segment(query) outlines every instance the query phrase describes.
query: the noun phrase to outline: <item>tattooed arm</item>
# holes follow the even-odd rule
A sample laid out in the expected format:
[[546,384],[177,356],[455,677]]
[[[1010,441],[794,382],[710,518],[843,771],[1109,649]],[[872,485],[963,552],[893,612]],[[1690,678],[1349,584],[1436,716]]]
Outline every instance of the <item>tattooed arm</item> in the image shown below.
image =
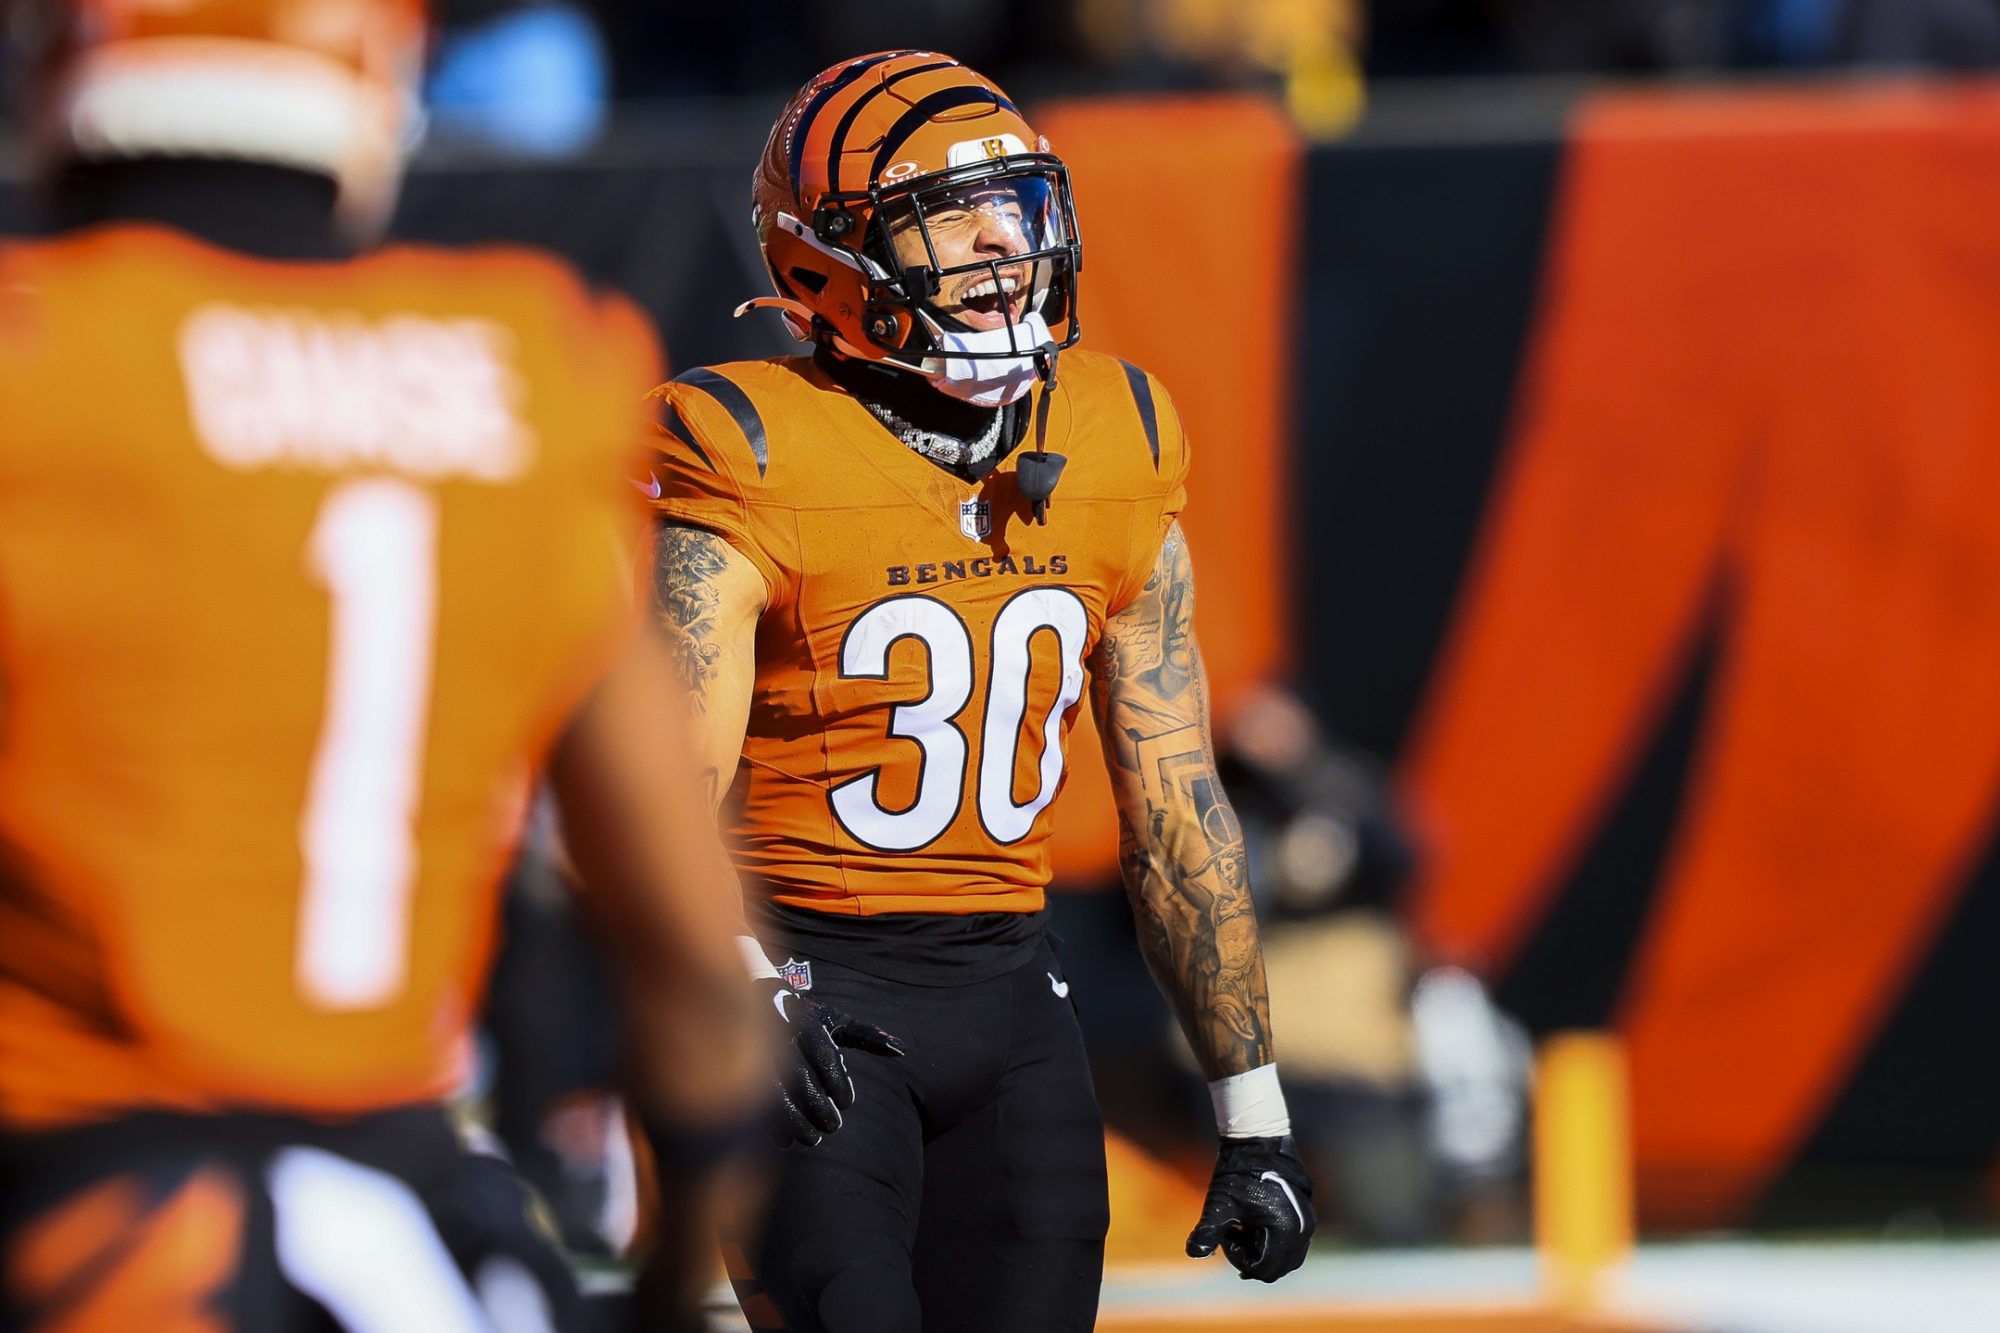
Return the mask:
[[[726,540],[703,529],[669,523],[660,527],[655,559],[654,598],[660,624],[670,642],[692,706],[695,749],[713,808],[734,781],[754,692],[756,629],[769,597],[762,573]],[[793,995],[762,953],[747,924],[741,927],[757,984],[769,986],[762,1011],[784,1030],[776,1074],[784,1123],[794,1142],[811,1146],[840,1127],[856,1096],[841,1051],[859,1049],[895,1058],[903,1052],[892,1036],[804,995],[788,1008],[783,999]]]
[[1243,1277],[1273,1282],[1303,1262],[1315,1227],[1311,1183],[1292,1141],[1273,1056],[1264,966],[1250,897],[1242,832],[1217,777],[1203,670],[1193,633],[1193,575],[1185,540],[1177,524],[1169,530],[1151,576],[1138,598],[1108,622],[1094,662],[1094,698],[1121,823],[1121,866],[1147,961],[1176,1014],[1209,1084],[1220,1138],[1216,1167],[1185,1252],[1199,1259],[1220,1250]]
[[768,600],[764,578],[750,561],[720,536],[699,528],[668,523],[659,528],[653,576],[656,617],[667,637],[693,712],[694,745],[711,808],[716,807],[732,782],[745,735],[754,684],[756,627]]
[[1243,1073],[1273,1061],[1264,966],[1250,897],[1242,832],[1216,773],[1205,678],[1193,632],[1193,572],[1185,540],[1177,523],[1169,531],[1151,576],[1138,599],[1108,622],[1093,662],[1093,697],[1120,819],[1120,863],[1148,965],[1170,1003],[1206,1077],[1212,1080]]

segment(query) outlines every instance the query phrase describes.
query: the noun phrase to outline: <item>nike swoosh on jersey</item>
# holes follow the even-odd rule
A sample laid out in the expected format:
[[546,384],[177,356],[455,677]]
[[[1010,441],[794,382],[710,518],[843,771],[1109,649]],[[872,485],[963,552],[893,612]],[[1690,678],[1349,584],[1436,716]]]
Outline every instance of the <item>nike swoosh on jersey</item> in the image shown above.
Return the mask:
[[643,495],[650,499],[657,500],[662,497],[662,489],[657,475],[649,473],[644,483],[636,479],[627,478],[631,485]]
[[1058,998],[1067,998],[1070,988],[1069,983],[1057,979],[1053,973],[1047,973],[1054,993]]

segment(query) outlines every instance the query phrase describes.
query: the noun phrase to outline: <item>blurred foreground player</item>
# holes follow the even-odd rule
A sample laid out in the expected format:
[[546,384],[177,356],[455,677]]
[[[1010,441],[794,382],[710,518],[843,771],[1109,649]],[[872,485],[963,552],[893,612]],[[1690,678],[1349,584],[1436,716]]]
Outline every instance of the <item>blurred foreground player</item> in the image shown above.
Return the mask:
[[661,528],[655,593],[701,705],[718,787],[734,787],[739,867],[762,892],[759,933],[794,991],[778,1007],[802,1039],[877,1046],[855,1018],[897,1034],[903,1057],[855,1056],[838,1102],[809,1112],[739,1286],[752,1325],[834,1333],[1061,1333],[1093,1326],[1108,1216],[1102,1131],[1067,983],[1044,929],[1051,805],[1064,779],[1066,734],[1089,682],[1121,812],[1125,871],[1145,954],[1213,1088],[1223,1147],[1189,1254],[1224,1251],[1245,1276],[1272,1281],[1301,1263],[1313,1226],[1309,1185],[1289,1138],[1239,827],[1216,777],[1200,658],[1192,636],[1193,574],[1176,516],[1183,504],[1188,445],[1167,394],[1139,368],[1076,349],[1079,248],[1065,167],[990,81],[936,53],[894,52],[848,61],[816,77],[781,113],[755,177],[754,219],[780,310],[811,355],[690,371],[659,391]]
[[538,255],[400,249],[350,256],[392,197],[424,19],[417,0],[45,0],[15,10],[42,172],[63,227],[52,240],[0,250],[0,1295],[0,1326],[89,1330],[466,1330],[569,1326],[576,1290],[502,1165],[461,1152],[440,1103],[462,1077],[504,869],[535,771],[547,763],[591,897],[620,943],[639,1102],[666,1134],[668,1174],[749,1120],[761,1069],[720,846],[692,777],[672,666],[657,635],[635,626],[629,563],[646,518],[629,485],[632,404],[657,367],[644,319]]

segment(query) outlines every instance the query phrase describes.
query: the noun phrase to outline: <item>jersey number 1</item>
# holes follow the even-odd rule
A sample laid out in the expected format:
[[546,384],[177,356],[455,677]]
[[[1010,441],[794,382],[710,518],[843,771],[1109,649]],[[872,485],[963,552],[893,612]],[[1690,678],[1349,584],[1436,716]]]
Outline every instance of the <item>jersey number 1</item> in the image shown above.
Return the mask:
[[[950,607],[935,598],[915,594],[880,601],[857,618],[842,642],[840,663],[842,678],[887,679],[890,649],[905,637],[922,641],[929,656],[930,692],[922,699],[894,708],[887,734],[915,741],[919,749],[916,799],[905,810],[889,811],[878,802],[879,768],[836,786],[829,795],[834,813],[848,833],[866,846],[887,851],[917,851],[942,835],[959,814],[969,767],[969,741],[956,720],[973,695],[975,666],[971,631]],[[991,634],[991,677],[981,729],[976,802],[982,827],[998,844],[1012,844],[1027,836],[1037,816],[1054,798],[1065,767],[1060,732],[1062,718],[1082,695],[1088,620],[1083,602],[1067,588],[1042,587],[1015,594],[996,615]],[[1033,638],[1045,629],[1056,634],[1061,678],[1056,698],[1040,726],[1042,743],[1037,793],[1023,804],[1014,801],[1015,760],[1027,709]]]
[[415,832],[431,683],[436,604],[437,507],[430,493],[404,482],[378,477],[339,485],[324,500],[307,545],[307,568],[331,597],[330,651],[324,712],[299,833],[305,871],[298,935],[297,978],[308,999],[323,1010],[354,1010],[385,1005],[401,990],[407,974],[412,893],[417,869]]

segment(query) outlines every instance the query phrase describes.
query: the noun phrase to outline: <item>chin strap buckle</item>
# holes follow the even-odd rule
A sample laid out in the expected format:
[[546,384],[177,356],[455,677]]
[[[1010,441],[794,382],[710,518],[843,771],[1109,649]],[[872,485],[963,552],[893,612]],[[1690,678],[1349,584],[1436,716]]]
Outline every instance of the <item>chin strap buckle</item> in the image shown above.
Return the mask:
[[1064,455],[1047,452],[1045,446],[1050,401],[1056,389],[1056,359],[1059,348],[1051,341],[1042,344],[1034,353],[1036,369],[1042,380],[1043,390],[1036,405],[1035,422],[1036,449],[1019,454],[1017,465],[1017,482],[1023,494],[1031,502],[1033,522],[1046,526],[1046,512],[1050,498],[1059,480],[1067,460]]
[[[1052,341],[1047,341],[1038,346],[1033,353],[1036,369],[1043,383],[1045,391],[1044,404],[1046,403],[1046,394],[1053,391],[1056,386],[1056,363],[1059,347]],[[1038,430],[1046,424],[1045,406],[1042,417],[1038,423]]]

